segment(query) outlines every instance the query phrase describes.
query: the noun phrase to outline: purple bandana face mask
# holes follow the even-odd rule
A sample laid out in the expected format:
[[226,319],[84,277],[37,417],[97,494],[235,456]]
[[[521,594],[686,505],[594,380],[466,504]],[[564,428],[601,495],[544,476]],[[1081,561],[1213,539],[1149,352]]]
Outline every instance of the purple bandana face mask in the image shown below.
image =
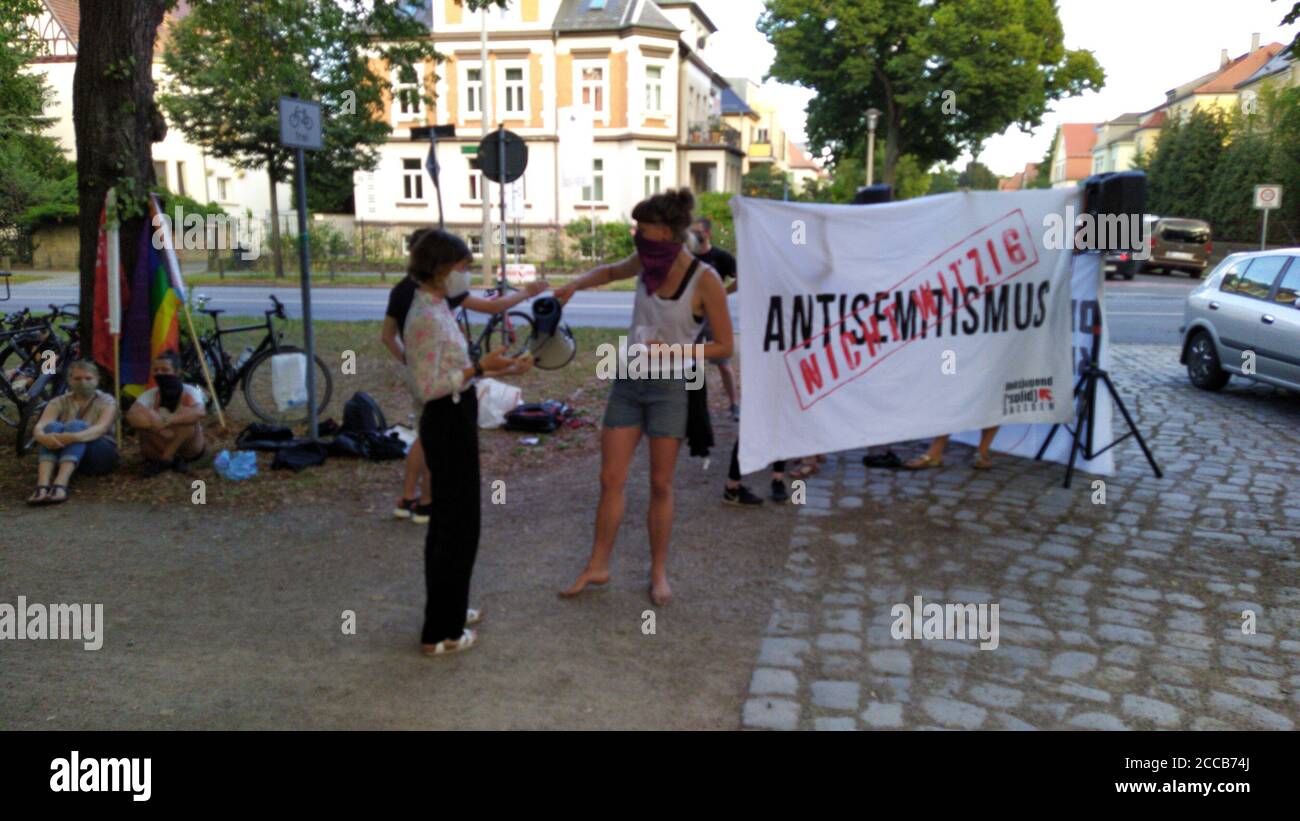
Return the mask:
[[649,240],[638,230],[634,238],[635,247],[643,267],[642,280],[649,294],[654,294],[662,285],[682,248],[681,242]]

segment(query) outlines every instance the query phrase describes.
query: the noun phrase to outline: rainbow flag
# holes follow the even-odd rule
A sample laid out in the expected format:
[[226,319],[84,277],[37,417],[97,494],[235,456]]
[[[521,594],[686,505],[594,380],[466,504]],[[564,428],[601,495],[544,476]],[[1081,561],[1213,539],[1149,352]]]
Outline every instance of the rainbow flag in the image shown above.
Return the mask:
[[171,240],[170,226],[158,207],[156,200],[151,200],[151,219],[142,232],[137,265],[131,280],[123,324],[121,348],[122,391],[135,398],[154,384],[150,373],[152,360],[165,350],[179,350],[179,317],[184,301],[184,288]]

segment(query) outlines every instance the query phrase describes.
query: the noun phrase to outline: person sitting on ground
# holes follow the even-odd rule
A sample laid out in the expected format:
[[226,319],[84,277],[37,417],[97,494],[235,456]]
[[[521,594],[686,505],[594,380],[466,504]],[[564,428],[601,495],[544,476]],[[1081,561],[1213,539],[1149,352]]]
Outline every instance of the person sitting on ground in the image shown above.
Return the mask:
[[[934,438],[926,454],[904,463],[904,467],[909,470],[918,470],[943,467],[942,458],[949,436],[945,435]],[[999,428],[995,426],[983,429],[977,452],[976,458],[972,465],[975,469],[984,470],[990,469],[993,465],[989,452],[992,443]]]
[[[432,496],[429,472],[425,463],[422,445],[418,436],[409,449],[404,465],[403,491],[393,511],[394,518],[409,519],[416,524],[427,524],[432,510]],[[419,283],[409,274],[391,289],[381,333],[381,341],[399,362],[406,366],[405,348],[402,333]],[[448,305],[453,312],[462,307],[485,314],[502,313],[550,288],[546,280],[537,280],[512,293],[491,298],[475,296],[468,292],[447,299]],[[434,229],[425,228],[414,231],[408,238],[408,247],[413,248],[422,237]],[[423,405],[417,401],[414,411],[417,419],[423,411]]]
[[153,360],[151,374],[156,386],[143,392],[127,413],[126,420],[139,434],[141,452],[146,461],[145,475],[153,476],[168,469],[183,473],[187,471],[187,463],[200,459],[206,448],[202,423],[206,411],[204,394],[199,388],[183,383],[180,374],[180,357],[175,351],[167,350]]
[[39,446],[38,481],[36,491],[28,500],[29,504],[58,504],[67,501],[69,482],[74,472],[79,470],[86,475],[103,475],[112,471],[120,461],[114,435],[117,406],[112,396],[98,389],[99,377],[98,368],[93,362],[78,360],[69,364],[67,380],[69,389],[46,405],[35,427],[35,440]]

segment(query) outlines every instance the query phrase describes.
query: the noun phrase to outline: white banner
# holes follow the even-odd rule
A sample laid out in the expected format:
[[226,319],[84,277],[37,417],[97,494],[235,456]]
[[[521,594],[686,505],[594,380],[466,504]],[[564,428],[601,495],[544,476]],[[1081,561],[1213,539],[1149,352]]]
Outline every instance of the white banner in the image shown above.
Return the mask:
[[[1104,285],[1101,270],[1102,257],[1098,253],[1074,256],[1071,281],[1072,305],[1074,378],[1076,383],[1082,366],[1091,359],[1092,328],[1101,320],[1100,366],[1105,370],[1110,368],[1108,328],[1105,322]],[[1051,433],[1051,425],[1008,425],[1000,429],[993,442],[992,450],[1033,459]],[[1114,440],[1112,424],[1113,406],[1109,396],[1100,384],[1095,404],[1092,451],[1103,449]],[[1061,426],[1055,433],[1042,458],[1064,464],[1068,462],[1072,443],[1072,432]],[[1111,475],[1114,471],[1113,450],[1107,450],[1094,459],[1084,459],[1081,455],[1076,461],[1076,469],[1094,474]],[[979,431],[968,431],[953,437],[957,441],[977,446],[979,438]]]
[[1078,207],[1082,192],[1073,189],[958,193],[872,206],[822,205],[733,197],[739,263],[746,283],[740,290],[740,341],[742,382],[747,397],[740,432],[741,472],[758,470],[773,460],[922,438],[997,425],[1064,422],[1071,418],[1071,255],[1060,227],[1067,205]]

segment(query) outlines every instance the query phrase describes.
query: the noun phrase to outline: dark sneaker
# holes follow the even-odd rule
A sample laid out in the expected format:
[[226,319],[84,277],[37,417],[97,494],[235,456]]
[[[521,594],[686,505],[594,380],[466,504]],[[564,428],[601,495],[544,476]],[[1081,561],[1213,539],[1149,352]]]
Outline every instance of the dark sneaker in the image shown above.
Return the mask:
[[393,517],[400,519],[410,519],[412,516],[412,512],[419,500],[415,499],[407,499],[403,498],[398,500],[393,510]]
[[771,492],[770,497],[773,502],[778,503],[783,503],[789,500],[789,496],[784,481],[779,479],[771,481]]
[[741,485],[733,490],[724,488],[723,503],[748,508],[754,508],[762,505],[762,499],[750,492],[745,486]]
[[888,450],[881,454],[869,454],[863,457],[863,464],[867,467],[889,469],[896,469],[901,467],[902,463],[899,457],[891,450]]
[[730,414],[733,422],[740,422],[740,406],[737,404],[730,406]]
[[412,508],[411,521],[415,524],[419,525],[428,524],[433,507],[432,503],[428,504],[417,504]]

